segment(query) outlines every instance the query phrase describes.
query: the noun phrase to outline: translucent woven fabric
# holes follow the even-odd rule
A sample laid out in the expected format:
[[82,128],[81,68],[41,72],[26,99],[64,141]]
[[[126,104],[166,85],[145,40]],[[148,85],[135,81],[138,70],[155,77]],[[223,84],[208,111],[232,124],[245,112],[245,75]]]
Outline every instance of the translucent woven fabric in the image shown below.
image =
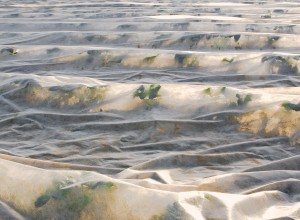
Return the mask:
[[163,1],[84,1],[80,0],[62,1],[8,1],[0,0],[0,219],[85,220],[152,220],[229,219],[233,220],[250,219],[300,219],[300,37],[300,2],[296,1]]

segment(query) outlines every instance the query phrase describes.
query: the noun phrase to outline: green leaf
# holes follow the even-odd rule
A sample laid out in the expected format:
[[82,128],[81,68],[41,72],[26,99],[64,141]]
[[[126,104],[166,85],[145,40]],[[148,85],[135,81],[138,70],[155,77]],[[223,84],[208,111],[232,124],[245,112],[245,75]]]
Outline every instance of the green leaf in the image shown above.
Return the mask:
[[221,93],[225,93],[226,89],[226,87],[222,87],[220,91]]
[[1,49],[0,53],[8,53],[12,55],[16,55],[17,53],[17,49],[13,48],[4,48],[2,49]]
[[241,94],[236,94],[237,100],[237,104],[238,106],[243,105],[243,100],[240,95]]
[[49,201],[51,197],[49,195],[45,194],[46,195],[43,195],[37,198],[37,200],[35,202],[35,207],[38,208],[43,206]]
[[92,200],[89,196],[85,195],[74,195],[74,198],[67,203],[67,208],[72,211],[75,212],[79,212],[83,210]]
[[268,40],[272,42],[275,41],[277,41],[281,38],[278,36],[268,36]]
[[281,106],[288,110],[290,110],[290,103],[282,103]]
[[234,35],[234,39],[236,43],[240,38],[240,35],[238,34],[239,35]]
[[113,182],[106,182],[100,181],[90,186],[91,189],[96,189],[98,187],[102,187],[111,188],[115,186]]
[[153,63],[155,59],[157,56],[156,54],[156,56],[152,56],[144,58],[143,61],[144,62],[148,64],[149,64]]
[[158,95],[158,91],[160,90],[161,86],[158,84],[154,84],[156,85],[150,85],[150,87],[148,93],[148,97],[149,99],[153,99],[157,97]]
[[223,57],[222,62],[226,62],[231,63],[235,60],[233,58],[229,59],[228,58],[224,58]]
[[285,108],[287,110],[289,110],[300,111],[300,103],[296,104],[290,103],[283,103],[281,106]]
[[175,60],[178,64],[182,65],[186,65],[188,63],[188,59],[189,59],[193,56],[190,54],[175,54]]
[[204,88],[203,93],[204,93],[210,96],[212,95],[212,92],[210,87],[209,87],[205,89]]
[[107,182],[103,185],[106,187],[110,188],[116,185],[113,184],[113,182]]
[[244,99],[243,101],[245,105],[246,104],[251,101],[252,101],[252,98],[250,97],[253,97],[249,94],[247,94]]
[[272,45],[274,42],[279,40],[281,38],[278,36],[268,36],[268,38],[267,42],[269,46],[273,46]]
[[55,199],[60,200],[65,198],[68,194],[69,192],[70,194],[71,188],[67,188],[65,189],[59,189],[55,191],[51,194],[52,198]]
[[142,99],[146,98],[147,94],[146,95],[145,87],[142,85],[135,91],[133,96],[136,97],[140,97],[138,98]]
[[240,94],[236,94],[237,100],[237,105],[239,106],[243,106],[247,104],[248,102],[252,101],[252,96],[249,94],[247,94],[243,99]]
[[153,99],[157,97],[158,97],[158,91],[160,90],[161,86],[157,84],[153,84],[151,85],[150,85],[149,89],[145,90],[145,87],[143,85],[141,86],[135,91],[133,96],[135,97],[139,97],[141,99]]

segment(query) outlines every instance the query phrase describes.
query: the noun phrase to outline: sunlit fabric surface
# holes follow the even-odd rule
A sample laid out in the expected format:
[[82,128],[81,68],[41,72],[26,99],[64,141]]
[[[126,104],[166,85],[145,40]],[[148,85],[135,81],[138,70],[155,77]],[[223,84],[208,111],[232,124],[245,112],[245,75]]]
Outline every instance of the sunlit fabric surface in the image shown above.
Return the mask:
[[149,1],[49,0],[40,1],[28,0],[0,0],[0,219],[83,220],[178,220],[205,219],[210,220],[279,219],[283,220],[300,219],[300,1],[249,0],[215,1],[184,0],[164,1]]

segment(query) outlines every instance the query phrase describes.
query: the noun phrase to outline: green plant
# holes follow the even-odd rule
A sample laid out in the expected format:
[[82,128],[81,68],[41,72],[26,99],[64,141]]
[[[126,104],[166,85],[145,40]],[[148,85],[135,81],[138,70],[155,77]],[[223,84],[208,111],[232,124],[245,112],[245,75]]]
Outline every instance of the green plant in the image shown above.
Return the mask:
[[54,188],[54,189],[47,191],[47,192],[36,199],[35,203],[34,203],[36,208],[39,208],[47,204],[51,199],[58,200],[62,200],[66,198],[72,194],[72,188],[61,188],[60,186],[56,185]]
[[115,187],[114,183],[112,182],[106,182],[100,181],[98,182],[94,183],[96,184],[89,185],[87,186],[91,189],[95,189],[99,187],[111,188]]
[[300,103],[296,104],[285,102],[287,103],[282,103],[282,105],[281,106],[285,108],[287,110],[289,110],[300,111]]
[[51,198],[51,196],[47,194],[43,194],[45,195],[42,195],[36,199],[35,203],[35,207],[38,208],[44,206]]
[[144,99],[150,99],[150,100],[154,99],[158,97],[158,93],[161,87],[159,84],[153,84],[151,85],[150,85],[148,89],[144,89],[146,88],[142,85],[135,91],[133,96],[136,97],[138,97],[143,100]]
[[108,207],[110,202],[114,195],[113,193],[117,186],[112,182],[108,181],[88,182],[76,184],[72,181],[67,180],[62,182],[56,182],[34,201],[34,205],[36,209],[34,212],[34,219],[81,219],[82,214],[85,215],[88,211],[89,207],[92,202],[96,203],[100,210],[105,212]]
[[236,43],[240,38],[240,34],[236,35],[233,36]]
[[5,54],[16,55],[17,53],[17,49],[13,48],[3,48],[2,50],[1,48],[0,54],[4,54],[7,53]]
[[[276,72],[279,74],[297,74],[298,72],[298,68],[296,64],[297,60],[297,57],[287,57],[281,56],[275,55],[277,56],[271,55],[267,55],[263,57],[261,61],[262,63],[266,62],[270,63],[270,64],[272,68],[275,67]],[[272,71],[274,71],[273,69]]]
[[149,99],[153,99],[157,97],[158,97],[158,91],[160,90],[161,86],[157,84],[153,85],[150,85],[150,87],[148,91],[148,95]]
[[287,59],[286,58],[282,56],[272,55],[265,55],[267,56],[263,56],[261,60],[262,63],[267,62],[287,62]]
[[225,93],[226,89],[226,87],[221,87],[220,91],[223,95]]
[[269,46],[273,46],[273,43],[279,40],[281,38],[278,36],[268,36],[267,39],[267,45]]
[[100,187],[101,188],[112,189],[116,188],[115,184],[112,182],[108,182],[98,181],[100,182],[84,184],[76,186],[69,187],[65,187],[66,184],[70,184],[72,183],[60,184],[56,184],[53,189],[51,189],[47,191],[36,199],[34,203],[35,207],[39,208],[47,204],[51,199],[55,200],[60,201],[64,200],[66,205],[68,209],[73,210],[81,210],[91,202],[91,198],[87,194],[89,190],[95,190],[95,189]]
[[223,57],[222,62],[232,63],[234,60],[233,58],[229,59],[228,58],[224,58]]
[[243,96],[242,98],[240,94],[236,94],[237,100],[238,107],[239,106],[243,106],[247,104],[248,102],[252,101],[252,97],[251,99],[252,96],[249,94],[247,94],[243,99]]
[[148,64],[152,64],[157,56],[156,54],[156,56],[152,56],[144,58],[143,61],[143,62]]
[[205,89],[204,88],[203,93],[205,93],[207,95],[211,96],[212,94],[212,89],[209,87]]
[[248,94],[245,96],[244,97],[239,94],[236,94],[236,98],[237,98],[236,102],[232,102],[230,105],[231,107],[244,106],[249,102],[252,101],[252,95],[250,94]]
[[178,41],[183,43],[188,42],[188,43],[197,44],[201,39],[205,37],[205,34],[193,34],[195,35],[182,36]]
[[191,54],[175,54],[175,62],[181,66],[188,67],[190,67],[197,66],[198,62],[197,57],[195,55]]
[[158,215],[155,215],[150,218],[150,220],[177,220],[190,219],[189,215],[185,212],[184,208],[177,202],[175,202],[171,205],[168,205],[165,212]]
[[142,85],[135,91],[133,96],[135,97],[139,97],[141,99],[145,99],[147,95],[145,89],[146,88]]

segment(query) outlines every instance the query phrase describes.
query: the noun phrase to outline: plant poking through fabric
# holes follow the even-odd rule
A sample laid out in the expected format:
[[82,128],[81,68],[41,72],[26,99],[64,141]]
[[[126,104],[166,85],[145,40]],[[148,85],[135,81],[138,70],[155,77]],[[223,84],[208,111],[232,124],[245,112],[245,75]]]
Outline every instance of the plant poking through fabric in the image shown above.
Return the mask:
[[68,188],[57,185],[51,190],[47,191],[36,199],[34,204],[36,208],[39,208],[45,205],[51,200],[64,201],[65,206],[70,210],[75,212],[79,212],[85,208],[91,201],[91,199],[89,195],[88,196],[88,191],[93,190],[97,188],[110,189],[115,189],[116,187],[113,182],[108,182],[98,181],[100,182],[84,184],[77,186],[75,186]]
[[205,94],[211,96],[212,94],[212,89],[209,87],[203,90],[204,95]]
[[300,111],[300,102],[297,104],[290,103],[286,102],[287,103],[283,103],[281,106],[285,108],[287,110],[289,110]]
[[106,182],[100,181],[98,182],[97,182],[93,184],[90,184],[87,186],[91,189],[96,189],[98,187],[103,187],[111,189],[116,187],[113,182]]
[[220,91],[223,95],[225,93],[226,89],[226,87],[221,87]]
[[273,43],[279,40],[281,38],[278,36],[268,36],[267,45],[269,46],[273,46]]
[[238,42],[241,36],[240,34],[232,36],[234,37],[234,41],[237,42]]
[[152,100],[158,97],[158,93],[161,87],[159,84],[151,84],[148,89],[144,89],[146,88],[142,85],[135,91],[133,96],[136,97],[138,97],[143,100],[144,99],[148,99]]
[[[68,207],[71,209],[75,208],[79,209],[83,209],[90,202],[90,198],[86,195],[83,194],[83,193],[76,190],[76,192],[74,191],[75,187],[74,188],[63,188],[55,187],[55,189],[48,192],[47,192],[36,199],[35,204],[35,208],[39,208],[45,205],[52,199],[61,201],[62,200],[67,199],[66,203],[68,203]],[[75,197],[78,201],[74,201],[74,199]],[[73,198],[73,199],[69,199],[72,198]]]
[[186,67],[196,67],[198,64],[198,60],[196,56],[192,54],[175,54],[175,57],[174,58],[176,63],[181,66]]
[[207,88],[202,91],[202,92],[207,95],[210,96],[212,96],[217,97],[221,94],[225,95],[226,87],[221,87],[217,89],[214,89],[210,87]]
[[156,56],[152,56],[144,58],[143,61],[144,63],[148,64],[152,64],[157,56],[156,54]]
[[157,97],[158,97],[158,91],[160,90],[161,86],[157,84],[155,85],[150,85],[149,92],[148,90],[148,95],[149,99],[153,99]]
[[222,62],[232,63],[234,60],[233,58],[229,59],[228,58],[224,58],[223,57]]
[[251,101],[252,101],[252,96],[251,94],[247,94],[247,95],[243,97],[239,94],[236,94],[237,101],[235,102],[233,102],[229,105],[232,107],[240,106],[244,106]]
[[142,85],[135,91],[133,96],[135,97],[139,97],[141,99],[145,99],[147,95],[145,89],[146,88]]
[[43,194],[45,195],[42,195],[36,199],[35,203],[35,207],[38,208],[44,206],[51,198],[51,196],[47,194]]
[[177,220],[186,219],[190,219],[190,216],[186,213],[184,209],[178,202],[174,202],[173,204],[168,205],[164,213],[163,213],[159,215],[154,215],[149,219],[152,220]]
[[240,94],[236,94],[237,100],[238,107],[239,106],[243,106],[245,105],[252,100],[251,95],[249,94],[247,94],[243,99]]
[[13,48],[4,48],[0,50],[0,54],[5,54],[16,55],[17,53],[17,49]]
[[[270,63],[270,64],[272,68],[272,72],[276,72],[279,74],[297,74],[298,72],[297,62],[298,58],[296,57],[290,57],[267,55],[268,56],[264,56],[261,61],[262,63],[266,62]],[[274,71],[273,68],[276,70],[277,68],[277,71]]]

